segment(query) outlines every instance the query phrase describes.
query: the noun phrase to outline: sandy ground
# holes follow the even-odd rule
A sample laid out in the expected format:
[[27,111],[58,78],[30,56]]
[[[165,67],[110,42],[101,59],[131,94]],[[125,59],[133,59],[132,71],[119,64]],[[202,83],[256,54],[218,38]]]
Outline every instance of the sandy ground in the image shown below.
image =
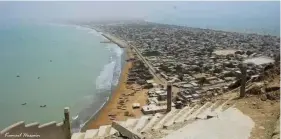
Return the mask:
[[[248,116],[255,122],[255,126],[253,128],[251,132],[251,135],[249,139],[271,139],[272,134],[275,128],[275,125],[279,116],[280,116],[280,100],[270,100],[262,101],[259,95],[252,95],[254,96],[249,96],[245,98],[241,99],[237,99],[230,102],[228,103],[231,105],[235,104],[235,107]],[[270,81],[268,86],[280,86],[280,78],[278,74],[275,78]]]
[[[238,100],[235,106],[245,114],[252,118],[255,123],[255,127],[253,129],[251,133],[251,137],[248,139],[271,139],[271,137],[275,127],[275,123],[277,122],[278,117],[280,117],[280,100],[270,100],[262,101],[259,96],[254,96],[239,100]],[[272,81],[270,81],[268,86],[280,86],[280,78],[278,74]]]
[[248,139],[269,139],[271,136],[274,129],[274,126],[280,113],[280,103],[276,101],[266,100],[268,101],[261,101],[260,98],[256,97],[251,97],[240,100],[238,100],[235,105],[240,110],[245,114],[249,116],[255,122],[255,126],[252,131],[251,133],[251,137]]
[[[140,117],[142,114],[141,109],[132,109],[132,104],[135,103],[140,103],[141,106],[145,105],[147,100],[147,90],[144,90],[134,91],[134,88],[140,88],[138,87],[140,86],[136,85],[127,86],[126,82],[130,66],[131,67],[132,67],[132,63],[131,62],[127,62],[124,66],[124,68],[121,74],[119,84],[118,86],[113,93],[111,98],[105,107],[102,108],[98,115],[97,115],[95,120],[89,122],[87,128],[88,129],[93,129],[97,128],[102,125],[107,125],[111,124],[113,120],[125,120],[129,118],[129,117],[133,118],[134,117]],[[126,107],[123,111],[123,109],[118,109],[118,106],[120,106],[120,104],[118,104],[118,101],[122,99],[123,100],[127,100],[124,105]],[[131,50],[127,49],[127,53],[128,57],[133,57]],[[129,116],[125,116],[125,112],[129,111]],[[130,95],[128,94],[133,94],[134,92],[134,95]]]

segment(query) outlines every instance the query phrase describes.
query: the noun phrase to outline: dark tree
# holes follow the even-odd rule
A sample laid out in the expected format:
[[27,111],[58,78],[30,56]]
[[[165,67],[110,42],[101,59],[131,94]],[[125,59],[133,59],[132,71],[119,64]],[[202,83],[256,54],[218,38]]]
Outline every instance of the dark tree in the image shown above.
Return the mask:
[[200,86],[202,86],[206,83],[208,83],[206,78],[205,77],[201,77],[203,78],[200,78],[198,83],[199,83]]
[[183,78],[183,74],[179,74],[178,77],[179,75],[179,80],[183,81],[184,79]]

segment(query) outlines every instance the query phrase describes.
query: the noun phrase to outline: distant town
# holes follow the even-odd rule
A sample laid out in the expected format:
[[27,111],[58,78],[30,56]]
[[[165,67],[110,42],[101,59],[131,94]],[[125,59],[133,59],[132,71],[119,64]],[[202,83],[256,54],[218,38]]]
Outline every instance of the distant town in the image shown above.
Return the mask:
[[138,57],[133,59],[136,66],[132,68],[126,84],[131,84],[136,83],[151,89],[148,93],[148,105],[141,108],[144,113],[151,113],[165,111],[166,107],[165,100],[167,96],[164,87],[165,84],[170,83],[173,85],[173,105],[184,104],[196,102],[209,97],[218,95],[240,86],[240,78],[241,74],[240,67],[243,63],[247,65],[247,79],[256,80],[263,76],[263,71],[264,67],[274,63],[275,59],[280,59],[280,38],[276,36],[240,33],[236,32],[229,32],[195,28],[138,21],[133,22],[117,23],[89,23],[83,24],[100,32],[114,36],[126,42],[128,47],[132,49]]

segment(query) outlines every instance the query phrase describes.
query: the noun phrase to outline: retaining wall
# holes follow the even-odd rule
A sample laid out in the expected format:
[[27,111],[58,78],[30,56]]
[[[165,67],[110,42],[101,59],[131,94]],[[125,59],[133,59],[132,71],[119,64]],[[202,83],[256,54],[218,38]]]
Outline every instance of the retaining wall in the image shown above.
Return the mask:
[[30,138],[49,139],[67,139],[66,137],[64,125],[65,124],[61,123],[52,122],[40,125],[37,123],[26,124],[22,121],[12,125],[1,131],[0,138],[1,139],[26,139]]
[[19,122],[12,125],[4,129],[0,132],[0,139],[37,139],[35,138],[42,139],[70,139],[71,134],[70,132],[69,113],[68,108],[65,108],[65,117],[64,122],[58,123],[55,122],[55,121],[44,124],[35,123],[25,124],[24,121]]

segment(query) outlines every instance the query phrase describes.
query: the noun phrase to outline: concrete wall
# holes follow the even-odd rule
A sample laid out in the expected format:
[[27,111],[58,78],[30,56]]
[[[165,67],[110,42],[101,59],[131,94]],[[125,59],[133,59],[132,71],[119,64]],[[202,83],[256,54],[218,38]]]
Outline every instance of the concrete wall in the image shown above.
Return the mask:
[[65,129],[63,123],[60,123],[52,122],[41,125],[38,124],[40,123],[36,123],[26,124],[22,121],[12,125],[1,131],[0,135],[0,139],[25,139],[30,138],[49,139],[66,139],[65,135],[67,135],[64,133]]
[[[6,128],[0,132],[0,139],[28,139],[32,138],[37,139],[35,138],[42,139],[70,139],[69,119],[65,117],[64,122],[60,123],[52,122],[40,125],[37,123],[26,124],[22,121],[14,124]],[[65,109],[65,115],[68,115],[68,109],[69,108]]]

